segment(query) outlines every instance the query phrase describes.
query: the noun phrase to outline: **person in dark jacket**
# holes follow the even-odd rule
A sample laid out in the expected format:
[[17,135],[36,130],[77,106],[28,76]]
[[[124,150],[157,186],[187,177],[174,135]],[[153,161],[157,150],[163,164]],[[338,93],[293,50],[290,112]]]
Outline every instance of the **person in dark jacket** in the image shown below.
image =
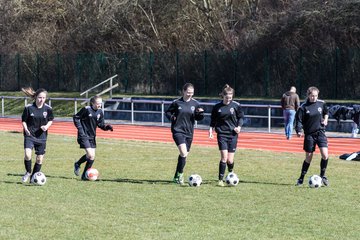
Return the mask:
[[224,178],[226,167],[227,166],[229,172],[232,172],[234,167],[234,157],[237,146],[238,136],[241,130],[243,123],[244,114],[241,107],[240,103],[233,100],[234,95],[234,91],[227,83],[220,94],[222,101],[218,103],[213,107],[211,115],[211,119],[209,131],[209,138],[212,139],[214,129],[217,134],[218,145],[221,157],[219,164],[218,186],[224,186]]
[[186,159],[189,153],[193,139],[195,121],[201,121],[204,117],[204,109],[200,107],[200,103],[193,98],[194,92],[194,86],[190,83],[186,83],[182,89],[182,97],[174,100],[165,113],[166,117],[171,121],[171,130],[173,139],[179,151],[178,161],[173,181],[178,184],[183,185],[184,181],[183,171],[186,164]]
[[318,99],[319,89],[313,86],[308,88],[307,93],[307,98],[306,102],[301,105],[296,114],[295,119],[295,128],[296,132],[299,137],[304,136],[303,148],[305,152],[305,159],[303,162],[300,176],[297,181],[296,185],[299,186],[303,184],[304,178],[307,172],[313,157],[313,154],[317,145],[319,147],[321,155],[320,168],[320,177],[322,178],[322,182],[324,186],[329,186],[329,180],[325,175],[329,157],[328,150],[328,143],[327,138],[325,134],[325,128],[328,123],[328,108],[326,104],[323,100]]
[[[47,140],[48,130],[52,124],[54,119],[53,112],[51,107],[45,103],[48,94],[45,89],[41,88],[35,91],[30,87],[22,88],[22,90],[27,96],[31,97],[34,101],[33,103],[26,106],[22,114],[22,121],[24,140],[24,150],[25,154],[24,159],[24,163],[26,172],[22,178],[22,182],[26,183],[29,179],[31,180],[33,175],[37,172],[40,172],[43,162],[44,157],[46,150],[46,144]],[[32,173],[31,174],[32,160],[32,151],[34,148],[36,156],[36,161],[34,165]]]
[[78,131],[77,136],[77,141],[80,146],[80,148],[85,149],[85,154],[78,161],[74,163],[74,174],[79,177],[81,164],[86,162],[86,164],[81,177],[82,180],[87,180],[85,175],[87,170],[92,167],[95,159],[96,139],[96,128],[98,127],[105,131],[113,131],[113,127],[110,125],[105,125],[103,112],[102,109],[102,98],[99,96],[95,96],[90,99],[90,106],[85,106],[77,113],[73,116],[73,120],[74,124]]
[[281,101],[281,106],[283,110],[284,123],[285,127],[285,131],[286,139],[290,140],[292,135],[293,127],[296,111],[298,110],[300,103],[298,94],[296,92],[296,87],[292,86],[289,91],[285,92],[282,96]]

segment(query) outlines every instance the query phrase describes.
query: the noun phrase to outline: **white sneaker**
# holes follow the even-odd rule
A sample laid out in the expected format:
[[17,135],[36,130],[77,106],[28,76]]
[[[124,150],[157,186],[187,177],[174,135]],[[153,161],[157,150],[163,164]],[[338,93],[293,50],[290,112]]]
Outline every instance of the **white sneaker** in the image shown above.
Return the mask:
[[29,179],[31,175],[31,173],[26,172],[22,178],[22,182],[24,183],[28,182]]
[[350,161],[354,159],[358,156],[358,152],[355,152],[351,154],[344,160]]

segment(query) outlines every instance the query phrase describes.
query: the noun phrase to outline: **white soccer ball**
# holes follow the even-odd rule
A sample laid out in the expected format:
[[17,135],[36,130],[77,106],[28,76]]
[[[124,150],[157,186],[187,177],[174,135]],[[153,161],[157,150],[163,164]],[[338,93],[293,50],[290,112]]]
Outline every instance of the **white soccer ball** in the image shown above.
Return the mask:
[[93,168],[90,168],[86,171],[85,176],[86,178],[91,181],[96,181],[98,179],[99,175],[99,173],[97,169]]
[[189,178],[188,180],[189,186],[194,187],[199,187],[202,183],[202,179],[200,175],[196,174],[192,174]]
[[47,179],[46,178],[45,174],[41,172],[37,172],[33,174],[31,181],[31,183],[42,186],[43,185],[45,184]]
[[309,187],[312,188],[318,188],[322,186],[322,178],[320,176],[316,175],[313,175],[309,177]]
[[237,175],[235,173],[231,172],[226,176],[225,182],[226,182],[228,186],[235,186],[239,183],[239,179]]

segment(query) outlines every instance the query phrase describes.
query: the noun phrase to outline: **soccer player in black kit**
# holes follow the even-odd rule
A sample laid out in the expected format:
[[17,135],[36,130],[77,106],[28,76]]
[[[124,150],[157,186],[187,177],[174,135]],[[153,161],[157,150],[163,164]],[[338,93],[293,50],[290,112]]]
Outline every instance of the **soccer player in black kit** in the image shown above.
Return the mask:
[[90,106],[83,107],[78,113],[73,116],[73,120],[76,128],[78,129],[77,140],[81,148],[85,149],[85,154],[78,161],[74,163],[74,174],[79,177],[81,164],[86,162],[84,170],[81,177],[82,180],[87,180],[85,174],[88,169],[92,167],[95,159],[96,139],[96,128],[98,127],[105,131],[113,131],[113,127],[110,125],[105,125],[103,112],[101,108],[102,108],[102,98],[98,96],[95,96],[90,99]]
[[210,127],[209,132],[209,138],[213,139],[213,130],[215,130],[217,134],[217,139],[220,153],[221,157],[219,165],[218,186],[224,186],[224,178],[226,167],[228,165],[228,171],[232,173],[234,166],[234,157],[237,146],[238,134],[240,133],[243,122],[244,114],[242,110],[241,105],[237,102],[233,100],[234,94],[234,90],[230,86],[226,84],[220,94],[223,100],[215,105],[212,110],[211,117]]
[[307,93],[307,98],[306,102],[301,105],[296,114],[295,119],[296,122],[295,127],[298,136],[300,137],[303,135],[302,130],[304,131],[304,139],[303,148],[305,152],[305,159],[302,165],[301,174],[297,181],[296,186],[300,186],[303,184],[304,178],[307,172],[311,162],[316,145],[318,145],[321,154],[320,171],[320,177],[322,178],[322,182],[324,186],[328,186],[329,182],[325,174],[328,162],[328,143],[327,138],[325,134],[325,128],[328,122],[328,108],[325,102],[318,99],[319,89],[313,86],[308,88]]
[[188,83],[183,86],[182,91],[182,97],[174,100],[165,113],[166,117],[171,121],[171,126],[172,136],[178,148],[179,152],[178,161],[173,181],[178,184],[183,185],[184,181],[183,171],[186,163],[186,159],[190,150],[193,138],[195,120],[198,121],[202,120],[204,117],[204,110],[200,107],[199,102],[193,99],[194,91],[194,86],[190,83]]
[[[45,103],[48,94],[45,89],[41,88],[35,91],[30,87],[26,88],[22,88],[22,90],[27,96],[31,97],[34,101],[33,103],[26,106],[22,114],[22,121],[24,140],[24,163],[26,172],[22,178],[22,182],[26,182],[32,179],[33,174],[40,171],[43,163],[44,155],[46,151],[46,145],[48,130],[52,124],[54,118],[52,108]],[[34,165],[32,173],[31,174],[32,160],[32,150],[35,149],[36,161]]]

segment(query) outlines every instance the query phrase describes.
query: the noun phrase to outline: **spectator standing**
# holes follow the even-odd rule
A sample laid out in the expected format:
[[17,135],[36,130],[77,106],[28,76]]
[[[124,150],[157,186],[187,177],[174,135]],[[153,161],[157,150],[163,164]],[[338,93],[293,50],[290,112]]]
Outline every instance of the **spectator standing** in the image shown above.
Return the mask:
[[292,86],[289,91],[285,92],[282,96],[281,101],[281,105],[283,110],[283,114],[285,126],[285,130],[286,140],[290,140],[292,135],[293,127],[296,111],[298,110],[300,103],[299,97],[294,86]]

